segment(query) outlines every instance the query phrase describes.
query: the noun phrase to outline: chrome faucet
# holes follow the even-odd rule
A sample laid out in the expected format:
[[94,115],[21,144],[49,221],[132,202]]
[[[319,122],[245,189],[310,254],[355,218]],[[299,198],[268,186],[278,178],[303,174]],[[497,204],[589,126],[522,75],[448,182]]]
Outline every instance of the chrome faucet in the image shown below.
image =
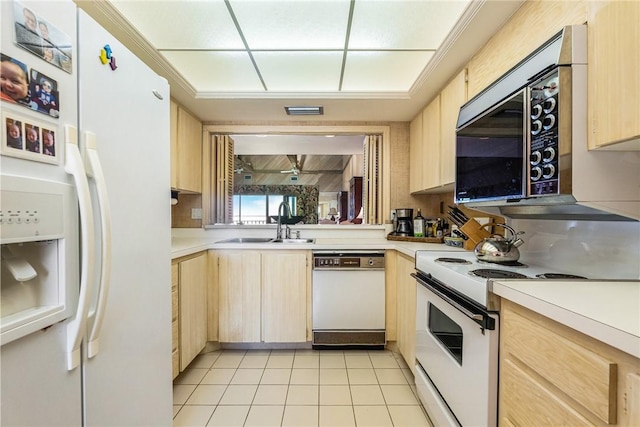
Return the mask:
[[285,201],[280,203],[278,210],[278,216],[277,229],[276,233],[277,233],[276,239],[284,239],[282,238],[290,239],[290,228],[285,224],[285,237],[282,237],[282,216],[281,212],[284,205],[285,209],[285,214],[289,217],[291,216],[291,212],[289,204]]

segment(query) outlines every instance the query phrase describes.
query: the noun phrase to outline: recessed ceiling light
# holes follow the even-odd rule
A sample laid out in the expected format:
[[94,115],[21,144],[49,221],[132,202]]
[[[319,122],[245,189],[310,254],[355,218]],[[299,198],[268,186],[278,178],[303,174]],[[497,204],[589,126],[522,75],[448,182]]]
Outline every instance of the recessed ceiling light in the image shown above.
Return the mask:
[[287,115],[323,115],[323,106],[284,106]]

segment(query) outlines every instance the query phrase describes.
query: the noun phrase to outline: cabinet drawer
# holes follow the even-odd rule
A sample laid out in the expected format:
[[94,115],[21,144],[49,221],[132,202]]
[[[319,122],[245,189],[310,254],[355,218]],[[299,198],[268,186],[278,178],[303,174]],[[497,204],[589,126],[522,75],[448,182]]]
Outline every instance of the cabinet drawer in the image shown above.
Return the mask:
[[539,323],[511,310],[504,310],[503,325],[505,358],[517,360],[529,368],[547,382],[580,404],[584,410],[590,412],[604,422],[612,424],[616,423],[617,375],[617,364],[561,335]]
[[173,379],[174,379],[178,376],[179,372],[179,354],[178,350],[175,350],[172,354],[172,367]]
[[179,341],[179,323],[177,319],[173,321],[172,326],[172,350],[176,350],[178,349]]
[[519,368],[510,360],[506,359],[501,366],[501,384],[503,397],[501,412],[501,426],[550,426],[554,425],[577,426],[592,426],[593,424],[570,406],[555,395],[523,370]]
[[179,281],[179,276],[178,263],[175,263],[171,265],[171,283],[172,289],[177,288]]
[[172,290],[172,320],[174,320],[178,318],[179,310],[178,289],[177,291],[177,288]]

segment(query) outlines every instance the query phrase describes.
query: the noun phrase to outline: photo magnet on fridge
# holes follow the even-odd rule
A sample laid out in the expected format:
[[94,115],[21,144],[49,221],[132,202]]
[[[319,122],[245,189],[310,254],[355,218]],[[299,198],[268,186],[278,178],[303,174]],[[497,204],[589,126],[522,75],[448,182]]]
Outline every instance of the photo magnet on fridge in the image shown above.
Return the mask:
[[65,33],[29,8],[16,1],[14,4],[14,15],[15,43],[19,46],[51,64],[69,73],[72,73],[72,47],[71,38]]
[[28,160],[46,163],[59,164],[59,159],[57,147],[58,142],[57,137],[57,125],[48,123],[37,121],[25,116],[18,115],[12,112],[3,111],[2,117],[3,130],[1,134],[1,138],[0,151],[2,155],[21,158]]

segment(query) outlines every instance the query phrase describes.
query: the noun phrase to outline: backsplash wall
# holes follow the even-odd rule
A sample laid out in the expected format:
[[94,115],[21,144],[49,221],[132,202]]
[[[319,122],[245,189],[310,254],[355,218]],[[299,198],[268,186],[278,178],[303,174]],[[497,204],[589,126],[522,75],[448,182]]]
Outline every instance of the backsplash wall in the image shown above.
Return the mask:
[[523,260],[538,263],[555,268],[559,271],[582,275],[594,279],[640,279],[640,222],[575,221],[514,219],[509,222],[516,230],[526,232],[522,237],[525,242],[519,249]]

